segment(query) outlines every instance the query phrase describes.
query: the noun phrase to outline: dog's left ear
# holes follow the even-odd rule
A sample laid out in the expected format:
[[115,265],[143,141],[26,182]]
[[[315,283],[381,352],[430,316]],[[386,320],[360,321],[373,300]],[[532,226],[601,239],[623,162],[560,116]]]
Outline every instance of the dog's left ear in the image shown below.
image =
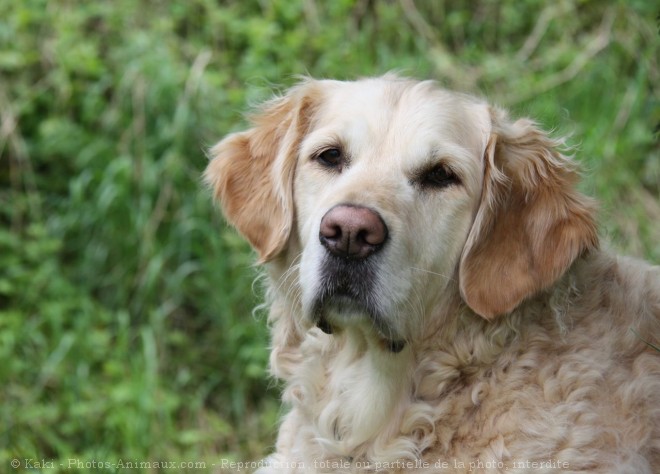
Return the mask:
[[220,203],[226,218],[250,243],[259,255],[261,263],[271,260],[283,251],[288,241],[294,217],[293,200],[293,177],[299,144],[308,127],[314,104],[313,81],[305,81],[291,89],[285,96],[277,98],[267,103],[252,118],[253,128],[228,136],[210,150],[211,160],[204,173],[204,180],[213,191],[215,199]]
[[484,157],[484,177],[481,201],[462,254],[459,270],[460,291],[465,302],[478,314],[487,319],[511,312],[525,299],[553,284],[583,252],[598,246],[597,230],[594,220],[595,206],[592,200],[579,193],[575,188],[579,175],[573,162],[558,150],[562,145],[562,141],[551,139],[530,120],[521,120],[511,123],[502,110],[491,110],[493,126]]

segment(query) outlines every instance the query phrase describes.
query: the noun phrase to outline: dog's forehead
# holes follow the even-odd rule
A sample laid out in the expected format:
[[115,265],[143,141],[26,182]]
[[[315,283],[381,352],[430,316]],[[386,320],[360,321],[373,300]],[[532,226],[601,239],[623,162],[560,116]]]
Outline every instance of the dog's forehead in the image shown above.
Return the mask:
[[376,144],[392,148],[400,146],[425,148],[458,146],[479,153],[485,145],[490,126],[486,104],[474,98],[442,89],[430,81],[420,82],[379,78],[352,82],[336,82],[326,92],[318,110],[317,123],[323,134],[335,135],[351,146],[358,147],[362,144],[372,147]]

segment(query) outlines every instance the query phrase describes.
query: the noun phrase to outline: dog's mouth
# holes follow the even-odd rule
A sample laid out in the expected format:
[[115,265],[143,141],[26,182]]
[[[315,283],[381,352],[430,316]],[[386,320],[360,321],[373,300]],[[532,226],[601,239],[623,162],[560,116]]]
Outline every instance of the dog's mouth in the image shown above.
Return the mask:
[[[382,348],[396,354],[402,351],[406,345],[406,341],[398,338],[393,338],[391,332],[389,332],[389,336],[385,336],[382,331],[378,331],[380,336],[379,341]],[[335,326],[329,319],[323,311],[321,311],[317,314],[316,321],[316,326],[325,333],[331,335],[335,333]]]
[[376,295],[375,287],[376,277],[375,265],[370,261],[352,261],[329,256],[322,268],[321,283],[312,310],[312,316],[314,324],[327,334],[334,334],[338,328],[349,326],[368,320],[377,333],[383,348],[393,353],[401,352],[404,348],[406,343],[388,322],[383,309]]

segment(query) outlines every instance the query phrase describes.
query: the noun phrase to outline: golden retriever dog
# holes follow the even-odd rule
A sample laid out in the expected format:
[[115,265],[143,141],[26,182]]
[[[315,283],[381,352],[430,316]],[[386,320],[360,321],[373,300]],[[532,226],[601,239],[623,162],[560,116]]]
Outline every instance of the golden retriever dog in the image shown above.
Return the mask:
[[660,353],[657,348],[660,332],[660,269],[636,260],[615,256],[600,248],[593,201],[576,190],[579,174],[562,140],[552,138],[529,119],[511,120],[506,112],[481,99],[444,90],[431,81],[416,81],[388,75],[350,82],[306,79],[253,114],[251,129],[229,135],[214,147],[204,177],[228,220],[254,247],[267,274],[269,317],[272,334],[270,371],[284,383],[283,400],[287,408],[280,427],[274,455],[253,464],[261,473],[376,472],[660,473]]

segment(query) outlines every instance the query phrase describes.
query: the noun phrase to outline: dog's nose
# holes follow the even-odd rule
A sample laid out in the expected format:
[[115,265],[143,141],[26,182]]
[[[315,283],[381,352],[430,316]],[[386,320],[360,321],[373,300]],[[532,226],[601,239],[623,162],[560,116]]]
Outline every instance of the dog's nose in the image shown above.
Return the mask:
[[388,231],[386,224],[378,213],[366,207],[342,204],[331,208],[324,216],[321,221],[319,238],[324,247],[333,254],[342,257],[356,259],[363,259],[380,249],[387,239]]

